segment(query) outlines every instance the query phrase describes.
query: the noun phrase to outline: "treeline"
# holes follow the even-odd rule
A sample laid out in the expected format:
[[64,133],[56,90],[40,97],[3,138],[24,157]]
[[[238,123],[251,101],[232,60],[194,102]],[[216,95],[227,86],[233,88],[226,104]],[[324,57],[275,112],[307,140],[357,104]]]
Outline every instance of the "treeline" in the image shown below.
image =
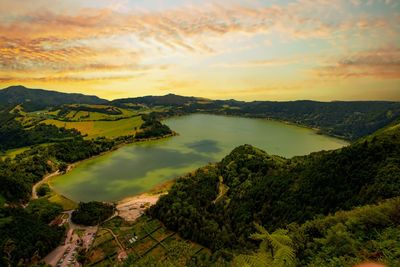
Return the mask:
[[178,115],[202,112],[216,114],[265,118],[286,121],[311,127],[318,128],[324,133],[343,137],[351,140],[355,140],[366,135],[370,134],[392,122],[400,116],[400,102],[370,101],[344,101],[322,102],[304,100],[300,101],[279,102],[267,101],[258,101],[248,102],[232,100],[216,100],[202,99],[191,97],[186,97],[169,94],[164,96],[151,96],[114,100],[112,103],[117,106],[128,107],[128,104],[168,107],[168,111],[163,112],[167,115]]
[[372,133],[396,120],[400,115],[400,102],[363,101],[343,102],[340,101],[332,102],[301,101],[281,102],[262,101],[246,102],[232,100],[218,101],[200,102],[194,102],[181,107],[182,111],[188,113],[204,112],[217,114],[252,117],[273,119],[286,121],[319,129],[324,133],[343,137],[351,140],[355,140],[359,138]]
[[66,170],[66,164],[73,163],[102,153],[113,149],[123,143],[127,143],[142,139],[149,138],[161,137],[172,133],[168,126],[161,124],[158,120],[157,115],[153,114],[143,116],[144,123],[140,132],[135,136],[124,136],[113,139],[109,139],[100,137],[92,140],[85,140],[77,130],[68,130],[49,125],[44,125],[40,124],[25,130],[15,118],[15,114],[5,112],[0,114],[0,122],[4,122],[0,127],[0,148],[14,148],[29,145],[47,143],[41,146],[36,146],[18,155],[14,159],[8,158],[4,159],[0,158],[0,194],[4,196],[7,201],[16,202],[20,200],[25,201],[29,199],[32,186],[43,178],[47,174],[59,170],[62,172]]
[[72,221],[77,224],[89,226],[97,225],[113,215],[115,209],[114,205],[100,202],[92,201],[94,202],[83,203],[81,202],[76,210],[72,214]]
[[169,228],[179,232],[183,237],[196,241],[216,251],[231,249],[251,248],[253,243],[247,238],[255,230],[252,226],[254,221],[264,225],[270,232],[291,223],[302,223],[318,215],[324,215],[343,209],[350,209],[359,205],[364,205],[400,195],[400,126],[394,126],[375,135],[338,150],[314,153],[310,155],[288,159],[268,155],[264,152],[248,145],[240,146],[215,166],[209,166],[178,180],[167,195],[163,196],[150,211],[151,215],[161,220]]
[[158,118],[156,113],[152,113],[150,114],[146,114],[142,115],[142,119],[144,122],[141,126],[139,131],[135,136],[135,138],[140,139],[156,138],[172,134],[172,132],[170,128],[166,125],[161,123]]
[[355,140],[359,138],[372,133],[396,120],[400,115],[400,102],[385,102],[373,101],[365,102],[359,101],[355,102],[340,102],[342,101],[330,102],[300,101],[286,102],[270,102],[258,101],[244,104],[239,110],[235,109],[227,109],[222,112],[231,115],[245,115],[259,117],[264,117],[291,122],[307,126],[321,129],[322,132],[347,138],[351,140]]
[[[119,108],[111,106],[105,106],[107,107],[99,106],[101,107],[82,105],[66,105],[68,106],[63,106],[61,107],[59,113],[58,111],[58,116],[62,117],[68,114],[69,112],[73,111],[80,112],[78,111],[92,112],[96,112],[105,114],[110,115],[120,115],[123,113],[122,112]],[[56,106],[55,110],[59,109]]]
[[[14,106],[20,104],[27,111],[38,110],[50,107],[56,107],[67,104],[111,104],[119,107],[130,108],[141,106],[153,107],[158,106],[167,107],[170,114],[185,114],[202,112],[229,115],[267,118],[287,121],[311,127],[319,128],[322,132],[343,137],[351,140],[355,140],[363,136],[370,134],[394,121],[400,114],[400,102],[378,101],[344,101],[322,102],[304,100],[300,101],[279,102],[267,101],[258,101],[248,102],[232,100],[213,100],[169,94],[164,96],[149,96],[134,98],[118,99],[110,102],[96,97],[77,94],[70,94],[41,90],[31,90],[21,86],[13,86],[0,91],[0,108]],[[103,110],[93,110],[88,106],[80,106],[76,109],[90,111],[103,112],[116,115],[119,108],[107,108]]]
[[161,106],[170,106],[177,107],[187,105],[187,104],[196,102],[199,98],[192,97],[188,97],[171,94],[169,94],[162,96],[145,96],[141,97],[131,98],[118,99],[111,101],[111,104],[118,106],[125,107],[131,107],[126,104],[138,104],[145,105],[150,107]]
[[116,145],[116,141],[103,138],[93,140],[74,139],[44,146],[35,147],[18,155],[13,159],[7,158],[4,160],[0,159],[0,181],[2,186],[0,188],[0,194],[4,196],[7,201],[15,202],[20,201],[25,201],[29,199],[32,191],[32,186],[43,178],[47,174],[62,168],[65,163],[71,163],[85,159],[94,156],[111,149]]
[[39,199],[31,202],[26,209],[18,208],[4,208],[0,207],[0,266],[28,266],[33,262],[37,262],[46,255],[58,245],[59,245],[64,235],[65,231],[65,227],[50,226],[48,225],[59,213],[62,209],[59,205],[47,202],[47,199]]
[[6,111],[0,112],[0,151],[3,150],[4,151],[8,149],[16,148],[51,142],[57,142],[62,141],[66,139],[81,138],[79,131],[72,129],[59,128],[53,125],[38,124],[27,129],[16,119],[19,115],[10,113],[7,109]]

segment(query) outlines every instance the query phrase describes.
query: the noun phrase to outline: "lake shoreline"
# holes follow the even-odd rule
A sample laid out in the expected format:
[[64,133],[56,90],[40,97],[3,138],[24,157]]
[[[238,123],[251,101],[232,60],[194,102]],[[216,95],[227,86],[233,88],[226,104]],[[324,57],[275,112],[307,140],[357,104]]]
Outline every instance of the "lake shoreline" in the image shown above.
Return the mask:
[[[125,146],[132,144],[147,142],[165,139],[175,136],[180,135],[173,131],[173,133],[160,137],[156,137],[143,139],[139,139],[131,142],[125,142],[117,145],[111,149],[107,151],[101,152],[100,154],[69,164],[67,169],[65,172],[61,172],[58,170],[51,173],[46,174],[43,178],[32,186],[32,190],[31,199],[38,199],[37,192],[37,188],[46,183],[48,184],[50,188],[58,194],[72,201],[77,203],[76,201],[57,192],[51,184],[52,180],[58,177],[66,174],[71,171],[80,164],[93,159],[106,155],[115,151]],[[108,203],[114,203],[113,201]]]
[[176,117],[180,117],[197,114],[214,115],[219,116],[223,116],[237,118],[245,118],[258,119],[271,121],[283,123],[289,125],[307,129],[312,130],[317,134],[342,140],[349,144],[350,144],[354,141],[350,139],[340,135],[337,135],[329,133],[317,127],[313,127],[302,124],[289,121],[285,120],[277,119],[269,117],[251,116],[250,114],[249,116],[245,115],[237,115],[223,114],[208,112],[193,112],[195,113],[180,114],[167,117],[163,118],[162,120],[170,119]]
[[116,203],[116,208],[118,215],[124,219],[129,222],[133,222],[143,214],[144,214],[145,210],[152,206],[156,204],[160,197],[168,193],[154,194],[143,193],[138,195],[124,198]]
[[[74,169],[81,164],[90,160],[96,159],[101,156],[104,156],[110,153],[128,145],[132,145],[136,143],[144,143],[159,140],[178,135],[175,131],[173,134],[164,136],[163,137],[143,139],[139,140],[135,140],[130,142],[124,142],[116,146],[109,150],[92,157],[70,164],[69,171]],[[279,124],[289,125],[305,129],[312,131],[315,135],[319,135],[316,130],[310,127],[304,126],[300,127],[299,125],[293,123],[276,120],[268,118],[263,118],[257,117],[253,118],[245,116],[222,115],[218,114],[200,113],[189,114],[172,116],[164,119],[163,120],[178,118],[187,116],[196,115],[208,115],[220,117],[240,118],[247,119],[255,119],[259,120],[275,122]],[[128,197],[135,197],[141,194],[151,192],[153,188],[148,188],[141,192],[134,193]],[[115,198],[115,200],[105,201],[110,203],[117,202],[117,203],[122,200],[126,197],[122,198]],[[335,139],[346,142],[337,142],[344,146],[349,144],[347,140],[340,139],[337,138]],[[51,184],[54,178],[52,176],[49,180]],[[164,183],[160,183],[153,187],[161,186]],[[321,134],[327,136],[325,137],[336,138],[329,135]],[[53,185],[52,187],[55,192],[60,192],[54,189]],[[287,158],[292,158],[288,157],[284,156]],[[177,128],[178,130],[181,128]],[[175,179],[171,179],[172,181]]]

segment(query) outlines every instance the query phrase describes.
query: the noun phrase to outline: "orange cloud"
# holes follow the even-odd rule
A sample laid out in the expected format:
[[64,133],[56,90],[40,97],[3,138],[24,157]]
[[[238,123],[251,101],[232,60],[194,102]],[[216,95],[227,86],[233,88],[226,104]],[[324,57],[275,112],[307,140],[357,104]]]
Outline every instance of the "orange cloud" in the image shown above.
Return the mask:
[[184,90],[189,88],[193,88],[193,86],[199,85],[200,82],[196,80],[161,80],[158,82],[162,84],[158,89],[158,90],[163,91],[171,91],[169,92],[179,91],[183,89]]
[[243,68],[264,67],[273,67],[287,65],[295,64],[301,62],[301,58],[295,57],[297,58],[288,58],[276,59],[256,60],[242,62],[226,63],[224,63],[216,65],[217,67],[236,68]]
[[108,81],[129,80],[140,77],[142,75],[118,75],[116,76],[104,76],[96,77],[74,76],[57,76],[35,77],[0,77],[0,81],[5,83],[10,82],[24,83],[35,82],[99,82]]
[[[119,8],[79,8],[75,1],[76,9],[70,8],[66,13],[61,13],[61,8],[55,8],[53,1],[48,0],[48,8],[44,9],[46,0],[37,0],[42,4],[39,11],[31,9],[33,4],[19,3],[18,11],[9,16],[4,13],[0,15],[0,73],[3,77],[0,82],[59,81],[95,81],[133,78],[142,73],[164,71],[170,64],[179,64],[181,58],[185,58],[185,64],[200,54],[233,52],[229,55],[235,60],[235,53],[243,47],[226,44],[224,40],[236,37],[239,32],[241,38],[251,40],[256,35],[271,34],[275,38],[282,38],[286,40],[329,39],[336,41],[341,40],[346,44],[354,43],[357,36],[370,37],[370,33],[375,32],[385,43],[387,38],[398,38],[400,15],[380,16],[376,15],[372,16],[346,13],[346,1],[336,0],[301,0],[285,5],[251,5],[215,4],[189,5],[156,11],[126,10],[120,13]],[[362,54],[356,54],[324,65],[316,70],[319,76],[328,77],[364,77],[397,78],[399,65],[393,59],[391,65],[387,62],[379,62],[381,56]],[[224,63],[221,67],[260,67],[296,64],[305,58],[301,57],[261,60],[250,60],[241,55],[236,63]],[[188,75],[207,85],[207,68],[216,64],[210,60],[202,66],[202,70]],[[171,83],[161,84],[159,89],[194,87],[192,83],[183,83],[172,79]],[[148,88],[158,83],[153,80],[168,74],[146,79]],[[251,74],[247,72],[232,78],[238,80]],[[328,53],[337,53],[341,45],[334,44],[333,51]],[[190,71],[185,69],[189,64],[177,69],[183,72]],[[390,57],[388,51],[383,57]],[[170,72],[169,75],[183,75]],[[200,71],[205,77],[199,77]],[[230,70],[223,70],[224,74]]]
[[[153,41],[168,48],[175,49],[182,49],[193,52],[208,52],[213,50],[207,44],[207,38],[211,36],[218,37],[234,32],[255,33],[276,30],[292,38],[325,38],[334,32],[350,30],[356,27],[363,28],[381,28],[391,26],[386,18],[373,18],[333,23],[324,17],[329,15],[333,10],[340,10],[338,1],[308,1],[305,0],[284,6],[256,7],[234,6],[224,6],[213,4],[201,6],[190,6],[155,12],[144,12],[132,11],[128,13],[119,13],[111,9],[82,9],[75,15],[66,15],[44,11],[37,13],[29,13],[25,16],[0,24],[0,36],[5,36],[9,33],[13,32],[13,38],[21,38],[33,41],[43,38],[65,39],[70,43],[90,38],[95,39],[130,34],[135,36],[141,41],[148,45]],[[308,12],[314,9],[316,14]]]
[[355,78],[360,77],[372,77],[384,79],[400,79],[400,48],[381,48],[383,49],[370,50],[356,53],[339,59],[336,63],[320,67],[316,69],[317,75],[323,77]]

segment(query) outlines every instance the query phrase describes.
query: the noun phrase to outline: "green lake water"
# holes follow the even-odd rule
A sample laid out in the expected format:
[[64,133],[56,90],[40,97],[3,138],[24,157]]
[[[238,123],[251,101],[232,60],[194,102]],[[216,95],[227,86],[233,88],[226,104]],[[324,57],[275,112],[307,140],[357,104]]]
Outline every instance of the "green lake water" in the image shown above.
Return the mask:
[[349,144],[342,140],[323,135],[319,135],[313,130],[270,120],[198,114],[172,118],[163,121],[180,135],[166,139],[129,145],[108,154],[85,161],[80,164],[70,172],[55,179],[51,182],[56,191],[76,201],[116,201],[128,196],[132,196],[146,191],[159,184],[194,170],[211,162],[218,162],[233,149],[241,144],[250,144],[266,151],[271,154],[289,157],[308,154],[315,151],[336,149]]

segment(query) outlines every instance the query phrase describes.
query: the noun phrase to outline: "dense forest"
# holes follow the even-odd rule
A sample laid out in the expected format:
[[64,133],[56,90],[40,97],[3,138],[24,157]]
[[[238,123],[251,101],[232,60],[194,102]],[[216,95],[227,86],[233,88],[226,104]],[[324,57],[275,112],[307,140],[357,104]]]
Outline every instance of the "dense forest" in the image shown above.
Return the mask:
[[128,98],[118,99],[111,101],[111,104],[118,106],[125,106],[128,104],[143,104],[151,107],[160,106],[170,106],[177,107],[195,103],[200,99],[195,97],[178,96],[180,95],[170,94],[166,94],[168,95],[160,96],[148,96],[132,98]]
[[16,119],[20,116],[6,110],[0,113],[0,151],[15,148],[45,143],[56,142],[63,141],[67,139],[82,138],[80,133],[74,129],[59,128],[53,125],[38,124],[27,128],[23,126],[21,122]]
[[30,198],[33,184],[41,180],[47,174],[55,171],[63,166],[63,163],[71,163],[82,160],[109,150],[114,147],[115,141],[106,139],[88,140],[75,139],[44,146],[38,146],[31,149],[18,155],[13,159],[7,158],[4,160],[0,158],[0,182],[1,180],[0,194],[5,197],[7,201],[15,202],[20,201],[26,201]]
[[152,113],[153,114],[148,114],[142,115],[142,120],[145,122],[140,126],[141,131],[137,133],[135,137],[138,139],[143,139],[156,138],[168,135],[170,135],[173,133],[170,128],[166,125],[161,123],[158,118],[156,114]]
[[91,226],[96,225],[102,222],[114,214],[115,207],[110,204],[99,202],[89,202],[87,203],[79,203],[78,207],[72,214],[72,221],[77,224]]
[[96,112],[105,114],[110,115],[120,115],[123,113],[122,112],[119,108],[111,106],[98,106],[78,105],[64,105],[60,107],[61,108],[57,107],[53,108],[53,110],[58,110],[59,108],[59,111],[57,115],[59,120],[60,119],[67,120],[69,119],[64,116],[69,113],[71,111],[80,112],[78,111],[92,112]]
[[57,216],[62,209],[58,205],[50,203],[45,199],[32,201],[26,209],[20,208],[0,208],[0,266],[27,266],[32,262],[37,262],[51,251],[55,247],[60,243],[64,235],[65,230],[63,227],[49,226],[49,222]]
[[348,210],[356,206],[368,204],[400,195],[400,125],[397,124],[339,150],[313,153],[307,156],[286,159],[270,155],[249,145],[240,146],[234,150],[219,163],[202,168],[178,180],[166,196],[161,197],[158,203],[150,210],[150,214],[164,222],[166,226],[179,232],[184,237],[198,242],[216,251],[232,250],[252,247],[254,243],[248,237],[254,232],[253,221],[262,224],[269,232],[292,223],[300,224],[317,216],[325,215],[340,210]]
[[341,211],[336,214],[311,220],[301,225],[293,224],[288,226],[289,231],[289,235],[293,241],[293,245],[298,261],[298,266],[324,266],[328,267],[347,266],[354,265],[362,261],[383,261],[387,266],[394,267],[398,266],[400,258],[400,198],[395,198],[381,203],[378,205],[368,205],[349,211]]
[[0,188],[0,194],[8,201],[27,201],[30,196],[32,186],[43,178],[47,174],[59,170],[63,172],[68,164],[83,160],[115,148],[121,144],[149,138],[156,138],[172,134],[170,128],[160,122],[155,114],[142,115],[144,122],[139,133],[135,136],[123,136],[113,139],[108,139],[103,137],[87,140],[77,131],[73,129],[59,128],[51,125],[38,124],[25,129],[17,119],[17,115],[6,110],[0,113],[0,151],[13,148],[32,146],[30,149],[18,155],[13,159],[9,158],[0,158],[0,180],[2,184]]
[[300,101],[286,102],[278,102],[258,101],[256,102],[247,103],[239,109],[230,109],[221,112],[230,115],[243,115],[259,117],[264,117],[287,121],[320,129],[322,132],[343,137],[353,140],[372,133],[390,123],[400,116],[400,103],[396,102],[340,102],[342,101],[330,102]]

